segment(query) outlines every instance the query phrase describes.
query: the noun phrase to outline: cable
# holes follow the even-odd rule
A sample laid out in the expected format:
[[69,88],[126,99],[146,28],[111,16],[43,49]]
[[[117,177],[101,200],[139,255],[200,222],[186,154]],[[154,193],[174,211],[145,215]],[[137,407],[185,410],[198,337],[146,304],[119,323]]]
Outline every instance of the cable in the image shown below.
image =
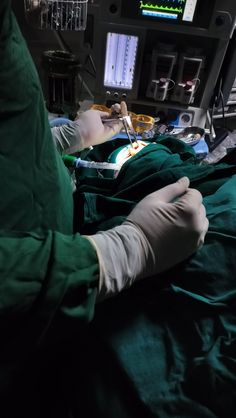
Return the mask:
[[96,77],[97,72],[95,64],[91,54],[88,54],[85,61],[85,65],[86,65],[88,61],[89,61],[92,67],[94,74],[93,74],[86,69],[86,68],[85,66],[85,70],[91,75],[95,77]]
[[[195,78],[191,81],[196,82],[194,85],[195,86],[194,93],[195,95],[201,83],[201,80],[199,78]],[[197,83],[198,81],[198,85]]]
[[94,95],[93,94],[86,83],[85,82],[83,78],[80,74],[78,74],[78,78],[81,84],[80,88],[79,97],[81,96],[83,89],[84,88],[87,92],[89,94],[90,98],[94,99]]
[[213,116],[215,112],[215,104],[214,104],[211,111],[211,117],[210,132],[212,136],[213,132],[213,128],[214,124],[213,126],[213,120],[214,120]]
[[174,80],[167,78],[167,80],[169,83],[172,82],[172,86],[170,87],[168,87],[167,91],[168,91],[172,90],[175,86],[175,84],[176,84]]
[[222,109],[223,126],[226,130],[226,123],[225,112],[225,108],[224,97],[222,91],[223,90],[220,90],[220,94]]

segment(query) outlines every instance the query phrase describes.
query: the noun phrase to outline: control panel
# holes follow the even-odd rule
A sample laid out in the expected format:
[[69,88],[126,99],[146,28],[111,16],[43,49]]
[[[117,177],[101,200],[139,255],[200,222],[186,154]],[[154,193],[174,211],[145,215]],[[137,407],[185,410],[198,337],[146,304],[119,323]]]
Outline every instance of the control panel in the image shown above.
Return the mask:
[[88,11],[94,15],[94,35],[93,53],[97,67],[97,74],[93,90],[95,94],[95,101],[103,103],[126,99],[132,109],[139,104],[152,111],[154,117],[160,113],[168,118],[173,112],[179,115],[174,119],[178,126],[189,126],[194,122],[204,124],[202,113],[206,113],[233,29],[236,12],[234,0],[225,0],[224,6],[220,0],[154,0],[150,1],[124,0],[94,0]]

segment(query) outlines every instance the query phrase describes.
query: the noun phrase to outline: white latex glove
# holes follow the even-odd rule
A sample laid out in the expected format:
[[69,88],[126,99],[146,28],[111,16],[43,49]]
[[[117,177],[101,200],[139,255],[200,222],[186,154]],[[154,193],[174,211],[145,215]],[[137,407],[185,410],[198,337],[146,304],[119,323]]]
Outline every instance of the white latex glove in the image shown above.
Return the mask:
[[209,225],[206,215],[205,208],[202,203],[202,196],[196,189],[189,189],[189,179],[185,177],[177,182],[147,196],[137,204],[123,224],[110,230],[88,237],[97,251],[100,267],[100,276],[99,297],[101,298],[113,295],[132,284],[135,280],[161,273],[186,259],[195,252],[203,245],[205,236]]
[[59,151],[68,154],[72,154],[78,151],[80,151],[93,145],[97,145],[107,141],[120,132],[123,126],[122,122],[119,119],[110,121],[111,122],[105,120],[111,118],[109,113],[96,110],[89,110],[80,114],[78,118],[74,121],[71,121],[69,124],[51,128],[54,141]]

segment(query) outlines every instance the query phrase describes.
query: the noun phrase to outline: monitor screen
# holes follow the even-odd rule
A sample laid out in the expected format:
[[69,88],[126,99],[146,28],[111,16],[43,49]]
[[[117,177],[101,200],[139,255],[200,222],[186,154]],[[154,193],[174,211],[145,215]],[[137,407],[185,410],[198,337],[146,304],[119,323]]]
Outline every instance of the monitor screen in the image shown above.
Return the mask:
[[149,1],[145,0],[122,0],[121,16],[125,18],[138,19],[143,21],[158,22],[165,22],[183,25],[190,25],[202,27],[207,27],[211,18],[211,14],[216,0],[153,0]]
[[105,61],[104,82],[104,86],[119,89],[124,89],[131,90],[133,87],[133,83],[134,77],[138,43],[138,36],[108,32],[107,34],[106,51]]
[[197,0],[152,0],[151,2],[143,0],[145,1],[139,1],[139,12],[142,16],[146,16],[154,19],[157,18],[164,19],[179,20],[188,22],[192,22],[193,20],[197,3]]

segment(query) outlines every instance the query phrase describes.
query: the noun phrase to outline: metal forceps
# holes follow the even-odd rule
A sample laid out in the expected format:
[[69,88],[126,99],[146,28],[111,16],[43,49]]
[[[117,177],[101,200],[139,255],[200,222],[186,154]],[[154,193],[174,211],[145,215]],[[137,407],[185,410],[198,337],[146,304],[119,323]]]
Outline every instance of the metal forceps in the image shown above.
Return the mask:
[[105,118],[101,121],[104,123],[107,123],[112,122],[118,120],[120,120],[123,124],[126,134],[132,147],[134,148],[134,144],[132,143],[136,142],[137,144],[137,137],[134,129],[132,123],[131,118],[129,115],[121,116],[120,115],[117,117],[109,118]]
[[[128,114],[127,116],[123,116],[119,118],[122,122],[126,133],[132,147],[134,148],[134,146],[133,142],[136,142],[137,144],[137,139],[131,120],[131,118]],[[133,140],[132,138],[133,136]]]

